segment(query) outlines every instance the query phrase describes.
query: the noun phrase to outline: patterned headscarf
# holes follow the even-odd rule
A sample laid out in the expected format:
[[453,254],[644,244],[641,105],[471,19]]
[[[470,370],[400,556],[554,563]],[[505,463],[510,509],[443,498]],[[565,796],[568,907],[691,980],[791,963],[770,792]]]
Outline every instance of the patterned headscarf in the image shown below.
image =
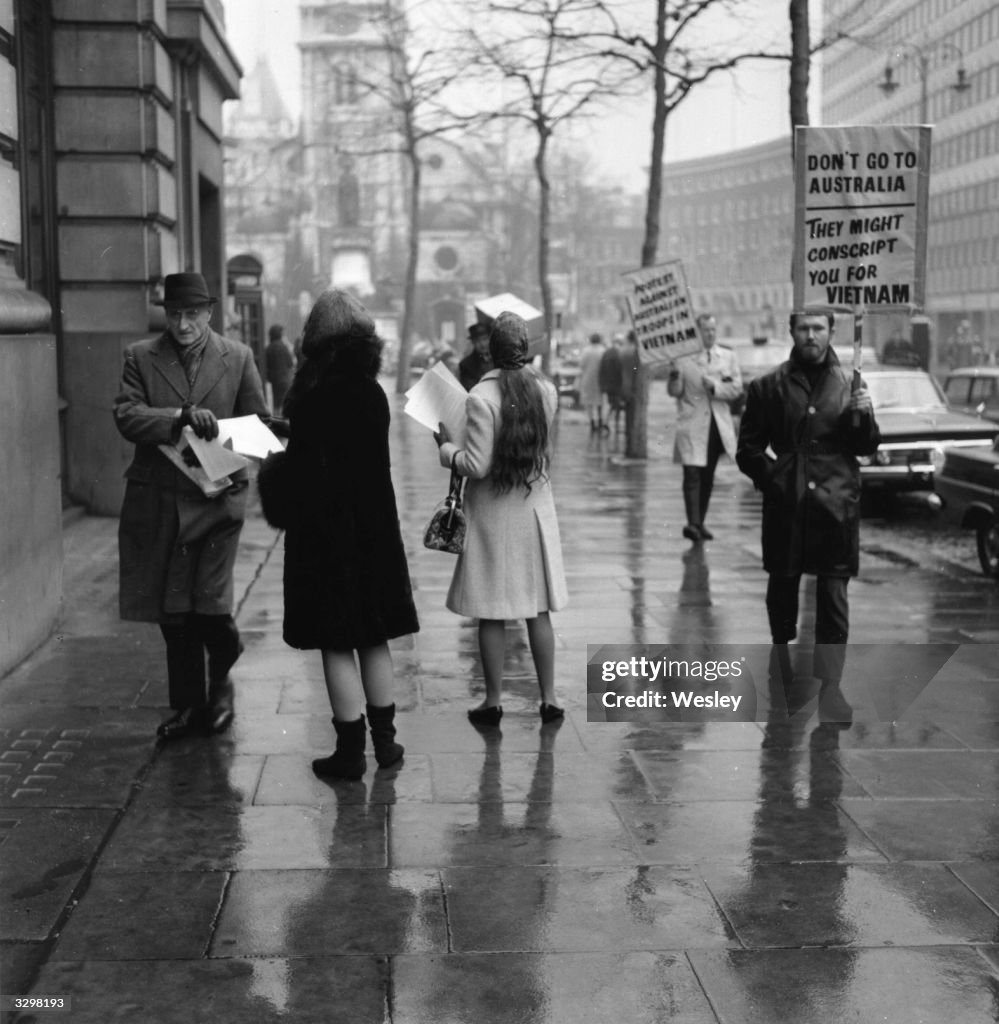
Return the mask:
[[528,349],[528,332],[526,323],[521,317],[511,311],[503,311],[495,320],[491,331],[489,345],[491,357],[495,367],[504,370],[520,369],[529,362]]

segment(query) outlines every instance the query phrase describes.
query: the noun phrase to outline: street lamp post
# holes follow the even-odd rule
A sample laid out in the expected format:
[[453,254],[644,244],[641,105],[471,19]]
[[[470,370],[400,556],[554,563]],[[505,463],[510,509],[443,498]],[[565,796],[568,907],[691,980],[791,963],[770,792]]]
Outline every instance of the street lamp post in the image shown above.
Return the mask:
[[[919,124],[928,123],[928,85],[931,57],[934,50],[939,50],[945,59],[949,55],[956,55],[959,62],[956,74],[956,79],[949,87],[959,94],[970,88],[966,70],[963,64],[963,51],[955,44],[945,40],[925,47],[905,41],[895,48],[896,63],[900,66],[911,60],[915,61],[920,81]],[[878,84],[879,88],[889,96],[897,90],[900,84],[894,77],[894,69],[891,59],[886,64],[883,78]]]

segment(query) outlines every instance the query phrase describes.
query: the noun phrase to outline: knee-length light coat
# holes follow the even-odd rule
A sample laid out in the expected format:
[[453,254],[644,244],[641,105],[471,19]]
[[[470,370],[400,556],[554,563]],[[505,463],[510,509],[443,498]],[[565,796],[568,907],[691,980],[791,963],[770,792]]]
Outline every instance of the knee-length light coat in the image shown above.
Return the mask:
[[[469,394],[466,402],[467,430],[463,449],[450,441],[440,446],[441,465],[452,466],[467,479],[464,502],[467,524],[464,548],[458,559],[446,603],[451,612],[470,617],[489,619],[533,618],[539,613],[558,610],[568,602],[558,524],[549,480],[532,482],[530,492],[523,486],[501,494],[494,489],[491,477],[494,446],[500,424],[500,370],[491,370]],[[556,388],[539,377],[550,427],[557,408]]]
[[[668,393],[677,400],[677,420],[673,461],[688,466],[706,467],[712,417],[716,423],[725,452],[734,460],[736,453],[736,435],[729,404],[742,395],[742,377],[738,361],[733,350],[716,345],[693,356],[680,358],[675,365],[680,374],[667,382]],[[714,382],[714,393],[709,395],[703,382],[706,376]]]

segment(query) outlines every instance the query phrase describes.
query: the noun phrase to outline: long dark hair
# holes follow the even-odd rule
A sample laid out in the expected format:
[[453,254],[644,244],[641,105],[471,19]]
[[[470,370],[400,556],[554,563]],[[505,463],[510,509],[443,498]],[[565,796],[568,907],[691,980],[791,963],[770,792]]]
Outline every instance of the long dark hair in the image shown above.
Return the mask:
[[329,289],[320,295],[308,317],[303,331],[302,358],[283,406],[283,414],[288,417],[305,395],[312,391],[330,372],[352,372],[375,377],[380,370],[383,341],[376,335],[374,322],[362,304],[353,296],[341,290]]
[[549,431],[542,384],[535,370],[528,365],[521,368],[501,370],[498,382],[501,402],[500,423],[494,446],[491,480],[495,491],[501,494],[523,486],[530,492],[533,483],[547,480],[550,463]]

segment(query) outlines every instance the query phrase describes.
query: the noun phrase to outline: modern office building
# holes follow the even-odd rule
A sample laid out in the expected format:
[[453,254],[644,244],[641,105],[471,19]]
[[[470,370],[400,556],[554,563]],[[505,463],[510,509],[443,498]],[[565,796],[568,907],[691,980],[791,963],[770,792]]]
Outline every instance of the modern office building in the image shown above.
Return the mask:
[[[999,6],[988,0],[827,0],[824,12],[824,34],[844,37],[815,61],[822,82],[822,125],[930,123],[933,127],[928,230],[926,317],[935,361],[973,362],[999,352],[999,95]],[[793,175],[789,137],[731,153],[666,165],[660,258],[682,258],[696,304],[716,310],[722,335],[737,338],[759,333],[782,335],[791,302],[790,265],[793,222]],[[865,338],[879,348],[891,337],[909,337],[913,325],[906,314],[870,314],[865,319]]]
[[664,169],[662,223],[659,251],[661,261],[682,260],[695,308],[715,313],[722,342],[774,336],[782,330],[791,306],[790,262],[794,211],[793,171],[788,137],[737,151],[695,160],[667,164]]
[[989,0],[825,0],[826,30],[842,29],[847,36],[824,55],[822,65],[822,113],[824,124],[932,124],[926,312],[938,355],[964,361],[999,351],[999,116],[999,6]]

